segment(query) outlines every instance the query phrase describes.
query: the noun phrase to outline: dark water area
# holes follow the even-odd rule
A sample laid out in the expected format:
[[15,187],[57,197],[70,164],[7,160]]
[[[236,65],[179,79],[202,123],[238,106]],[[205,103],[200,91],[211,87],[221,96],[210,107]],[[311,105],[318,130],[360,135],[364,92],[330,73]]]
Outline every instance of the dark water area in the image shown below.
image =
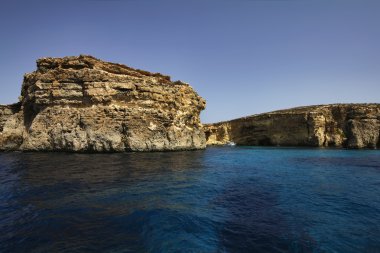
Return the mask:
[[86,154],[52,153],[0,153],[0,252],[337,252],[352,253],[361,252],[380,253],[380,151],[280,148],[220,147],[201,151],[162,153]]

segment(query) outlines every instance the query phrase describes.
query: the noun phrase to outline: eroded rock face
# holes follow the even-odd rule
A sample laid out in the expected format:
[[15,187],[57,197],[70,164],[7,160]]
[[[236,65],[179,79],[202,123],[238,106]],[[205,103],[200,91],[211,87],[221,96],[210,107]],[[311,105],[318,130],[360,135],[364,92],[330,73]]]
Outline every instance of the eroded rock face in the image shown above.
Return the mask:
[[11,106],[0,106],[0,150],[61,151],[83,151],[108,152],[181,150],[202,149],[206,146],[205,137],[199,117],[200,112],[205,108],[205,101],[187,84],[179,81],[171,82],[170,77],[139,70],[133,69],[123,65],[104,62],[90,56],[81,56],[77,57],[53,58],[44,58],[37,61],[37,71],[25,75],[19,104]]
[[274,146],[311,146],[320,147],[325,146],[355,148],[376,148],[380,147],[379,139],[380,129],[380,104],[335,104],[333,105],[326,105],[302,107],[272,112],[214,124],[209,124],[204,126],[208,145],[222,145],[230,142],[234,142],[238,145],[255,145],[259,146],[263,145]]

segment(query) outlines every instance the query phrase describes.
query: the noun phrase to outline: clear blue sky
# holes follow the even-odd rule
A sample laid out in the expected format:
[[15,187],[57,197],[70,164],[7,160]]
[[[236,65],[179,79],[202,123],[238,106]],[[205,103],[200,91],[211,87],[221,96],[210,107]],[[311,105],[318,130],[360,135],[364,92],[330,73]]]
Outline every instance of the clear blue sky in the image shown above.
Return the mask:
[[0,104],[16,102],[19,95],[24,73],[34,71],[36,58],[51,56],[58,57],[72,55],[89,54],[102,59],[172,76],[174,80],[182,80],[191,84],[198,93],[207,100],[207,108],[202,114],[203,122],[214,122],[279,109],[303,105],[341,102],[380,102],[380,0],[374,0],[160,0],[51,0],[47,1],[39,0],[2,0],[0,8]]

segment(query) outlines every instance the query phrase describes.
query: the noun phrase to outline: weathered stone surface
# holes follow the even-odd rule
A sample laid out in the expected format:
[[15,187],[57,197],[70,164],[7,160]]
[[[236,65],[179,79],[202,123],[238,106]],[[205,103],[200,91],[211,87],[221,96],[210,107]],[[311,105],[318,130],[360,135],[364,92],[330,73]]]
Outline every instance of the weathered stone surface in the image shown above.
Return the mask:
[[204,126],[208,145],[221,145],[231,142],[241,145],[296,146],[335,147],[360,148],[376,148],[380,147],[379,139],[380,129],[380,104],[335,104],[329,105],[309,106],[271,112],[214,124],[208,124]]
[[205,137],[199,117],[200,112],[205,108],[205,101],[187,84],[179,81],[171,82],[170,77],[155,73],[134,69],[123,65],[105,62],[92,57],[82,55],[78,57],[52,58],[44,58],[37,61],[37,71],[25,75],[20,100],[15,106],[0,106],[0,150],[56,151],[105,152],[138,151],[183,150],[202,149],[206,144]]

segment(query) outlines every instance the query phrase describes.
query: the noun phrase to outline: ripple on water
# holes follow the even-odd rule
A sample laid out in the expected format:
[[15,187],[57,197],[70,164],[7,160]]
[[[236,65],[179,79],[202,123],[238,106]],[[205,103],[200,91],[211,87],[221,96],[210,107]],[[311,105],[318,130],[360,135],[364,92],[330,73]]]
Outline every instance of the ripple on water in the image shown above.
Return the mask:
[[0,252],[228,252],[380,252],[380,198],[380,152],[368,150],[364,151],[282,148],[223,147],[191,152],[106,154],[24,153],[0,153]]

